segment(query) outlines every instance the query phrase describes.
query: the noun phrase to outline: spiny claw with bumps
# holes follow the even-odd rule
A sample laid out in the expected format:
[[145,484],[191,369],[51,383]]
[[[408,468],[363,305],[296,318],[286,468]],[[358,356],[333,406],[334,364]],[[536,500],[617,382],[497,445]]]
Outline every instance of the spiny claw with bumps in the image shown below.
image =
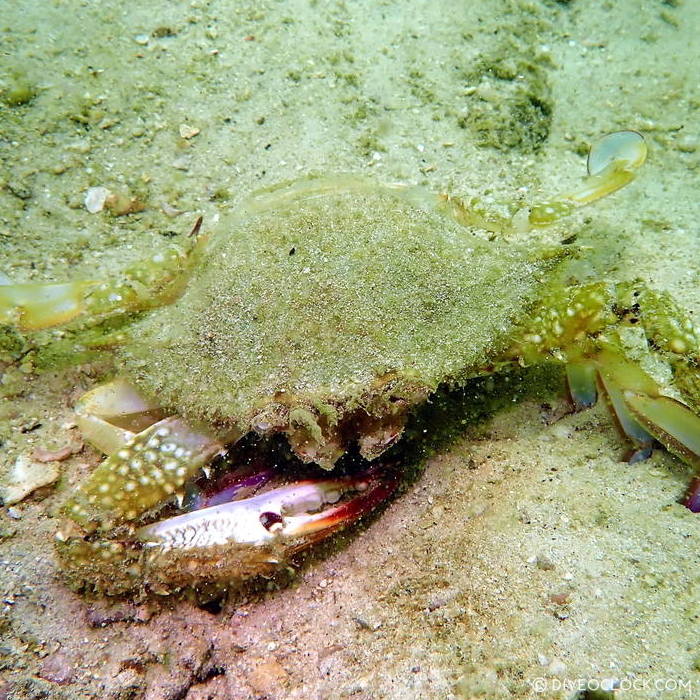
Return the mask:
[[[179,417],[166,416],[125,380],[116,380],[87,393],[75,408],[83,434],[109,455],[62,507],[69,520],[57,536],[58,551],[67,574],[104,592],[117,593],[142,586],[162,593],[198,583],[202,572],[191,564],[196,560],[235,580],[260,574],[289,559],[293,554],[361,518],[391,494],[398,483],[395,471],[373,467],[351,476],[300,481],[263,490],[275,477],[275,470],[257,465],[254,469],[240,467],[225,474],[226,485],[214,483],[213,496],[186,499],[186,488],[191,496],[198,480],[211,483],[211,460],[239,436],[232,434],[217,437],[204,430],[195,430]],[[192,509],[158,518],[159,512],[174,507]]]

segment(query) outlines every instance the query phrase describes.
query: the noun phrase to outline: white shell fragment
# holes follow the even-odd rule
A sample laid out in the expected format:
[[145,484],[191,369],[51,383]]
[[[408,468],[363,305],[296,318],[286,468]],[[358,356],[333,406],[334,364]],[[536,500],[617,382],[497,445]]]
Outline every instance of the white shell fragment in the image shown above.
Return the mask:
[[43,463],[32,460],[24,456],[19,456],[13,465],[4,476],[0,489],[0,497],[5,505],[11,505],[21,501],[38,488],[51,484],[58,479],[60,472],[56,463]]
[[171,218],[174,218],[183,214],[185,211],[178,209],[170,204],[166,201],[161,201],[161,209],[165,215]]
[[92,187],[87,190],[84,202],[88,212],[92,214],[98,213],[103,210],[105,203],[111,193],[106,187]]

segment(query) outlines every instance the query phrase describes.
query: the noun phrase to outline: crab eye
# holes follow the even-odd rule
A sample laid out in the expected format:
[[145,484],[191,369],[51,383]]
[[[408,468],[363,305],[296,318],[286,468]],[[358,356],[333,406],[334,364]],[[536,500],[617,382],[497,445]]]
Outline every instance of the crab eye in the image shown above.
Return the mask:
[[260,516],[260,521],[264,528],[269,531],[274,531],[280,528],[283,524],[283,519],[280,514],[268,511],[265,511]]
[[605,136],[592,145],[588,157],[587,166],[589,175],[599,175],[615,161],[625,170],[635,170],[643,164],[647,155],[647,147],[644,137],[636,131],[626,130],[611,133]]

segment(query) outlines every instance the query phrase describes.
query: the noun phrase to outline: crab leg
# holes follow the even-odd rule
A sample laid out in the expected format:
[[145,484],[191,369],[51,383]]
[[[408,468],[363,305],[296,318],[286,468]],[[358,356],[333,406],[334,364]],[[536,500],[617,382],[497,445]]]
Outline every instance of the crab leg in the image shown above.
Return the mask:
[[589,363],[570,363],[566,365],[567,380],[572,399],[576,410],[582,410],[595,405],[597,398],[596,375],[596,369],[594,364]]
[[628,438],[636,447],[635,451],[628,461],[632,463],[646,459],[650,456],[653,438],[639,423],[634,417],[625,403],[622,393],[603,372],[599,373],[594,363],[590,362],[566,364],[566,376],[572,400],[577,411],[592,407],[597,401],[598,396],[596,378],[599,378],[611,410],[617,419],[620,428]]
[[692,481],[689,487],[686,497],[682,503],[693,513],[700,513],[700,477],[696,477]]
[[8,283],[0,285],[0,324],[15,326],[21,330],[32,331],[69,322],[85,309],[85,300],[90,290],[97,289],[98,282],[81,281],[77,282],[54,284],[18,284]]
[[115,281],[77,281],[55,284],[31,283],[12,283],[3,275],[0,279],[0,324],[13,326],[22,331],[35,331],[67,323],[85,313],[92,319],[100,319],[118,314],[146,309],[173,302],[181,294],[194,264],[199,258],[207,238],[201,234],[184,247],[173,245],[155,254],[150,258],[124,270]]
[[[691,320],[664,294],[646,288],[638,282],[613,284],[601,283],[580,286],[555,288],[537,307],[515,335],[516,341],[502,358],[526,366],[547,355],[565,364],[571,395],[577,410],[594,404],[597,398],[596,379],[622,430],[636,448],[629,462],[640,461],[650,456],[654,440],[700,471],[700,416],[696,414],[699,397],[698,364],[700,357],[700,334]],[[673,377],[673,384],[666,386],[640,367],[640,357],[645,367],[663,369]],[[700,510],[700,483],[695,482],[687,502],[692,510]]]
[[625,360],[614,351],[606,349],[599,352],[596,363],[601,381],[626,434],[637,444],[650,445],[652,437],[690,464],[700,468],[700,419],[688,406],[673,398],[663,395],[659,386],[650,376],[639,367]]
[[601,369],[598,373],[601,383],[613,414],[617,419],[619,426],[636,449],[628,461],[632,463],[645,460],[652,455],[653,436],[636,420],[629,407],[623,391],[614,383],[614,379],[605,371]]
[[624,398],[626,404],[637,419],[670,451],[676,454],[690,464],[700,469],[700,418],[691,412],[689,408],[677,400],[663,396],[655,397],[626,392]]
[[[696,468],[700,469],[700,418],[687,406],[680,401],[661,394],[660,389],[653,380],[640,369],[609,350],[603,350],[591,364],[595,367],[602,387],[609,400],[610,406],[625,434],[635,446],[636,450],[629,461],[634,462],[650,457],[653,440],[657,440],[668,450]],[[577,390],[572,388],[572,395]]]

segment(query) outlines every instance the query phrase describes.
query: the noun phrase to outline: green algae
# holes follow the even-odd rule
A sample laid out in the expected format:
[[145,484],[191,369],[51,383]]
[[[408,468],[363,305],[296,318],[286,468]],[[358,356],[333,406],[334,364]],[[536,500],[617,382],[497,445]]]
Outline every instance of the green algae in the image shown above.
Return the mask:
[[472,132],[476,141],[480,145],[508,151],[514,149],[524,152],[536,152],[547,142],[552,122],[553,104],[547,70],[550,66],[547,59],[532,60],[519,54],[514,42],[504,42],[492,55],[483,57],[463,75],[468,86],[474,86],[475,90],[470,100],[467,114],[458,119],[459,126]]
[[18,78],[11,83],[11,85],[3,92],[2,97],[5,103],[11,107],[17,107],[26,105],[33,100],[37,93],[36,87],[29,81],[23,78]]

